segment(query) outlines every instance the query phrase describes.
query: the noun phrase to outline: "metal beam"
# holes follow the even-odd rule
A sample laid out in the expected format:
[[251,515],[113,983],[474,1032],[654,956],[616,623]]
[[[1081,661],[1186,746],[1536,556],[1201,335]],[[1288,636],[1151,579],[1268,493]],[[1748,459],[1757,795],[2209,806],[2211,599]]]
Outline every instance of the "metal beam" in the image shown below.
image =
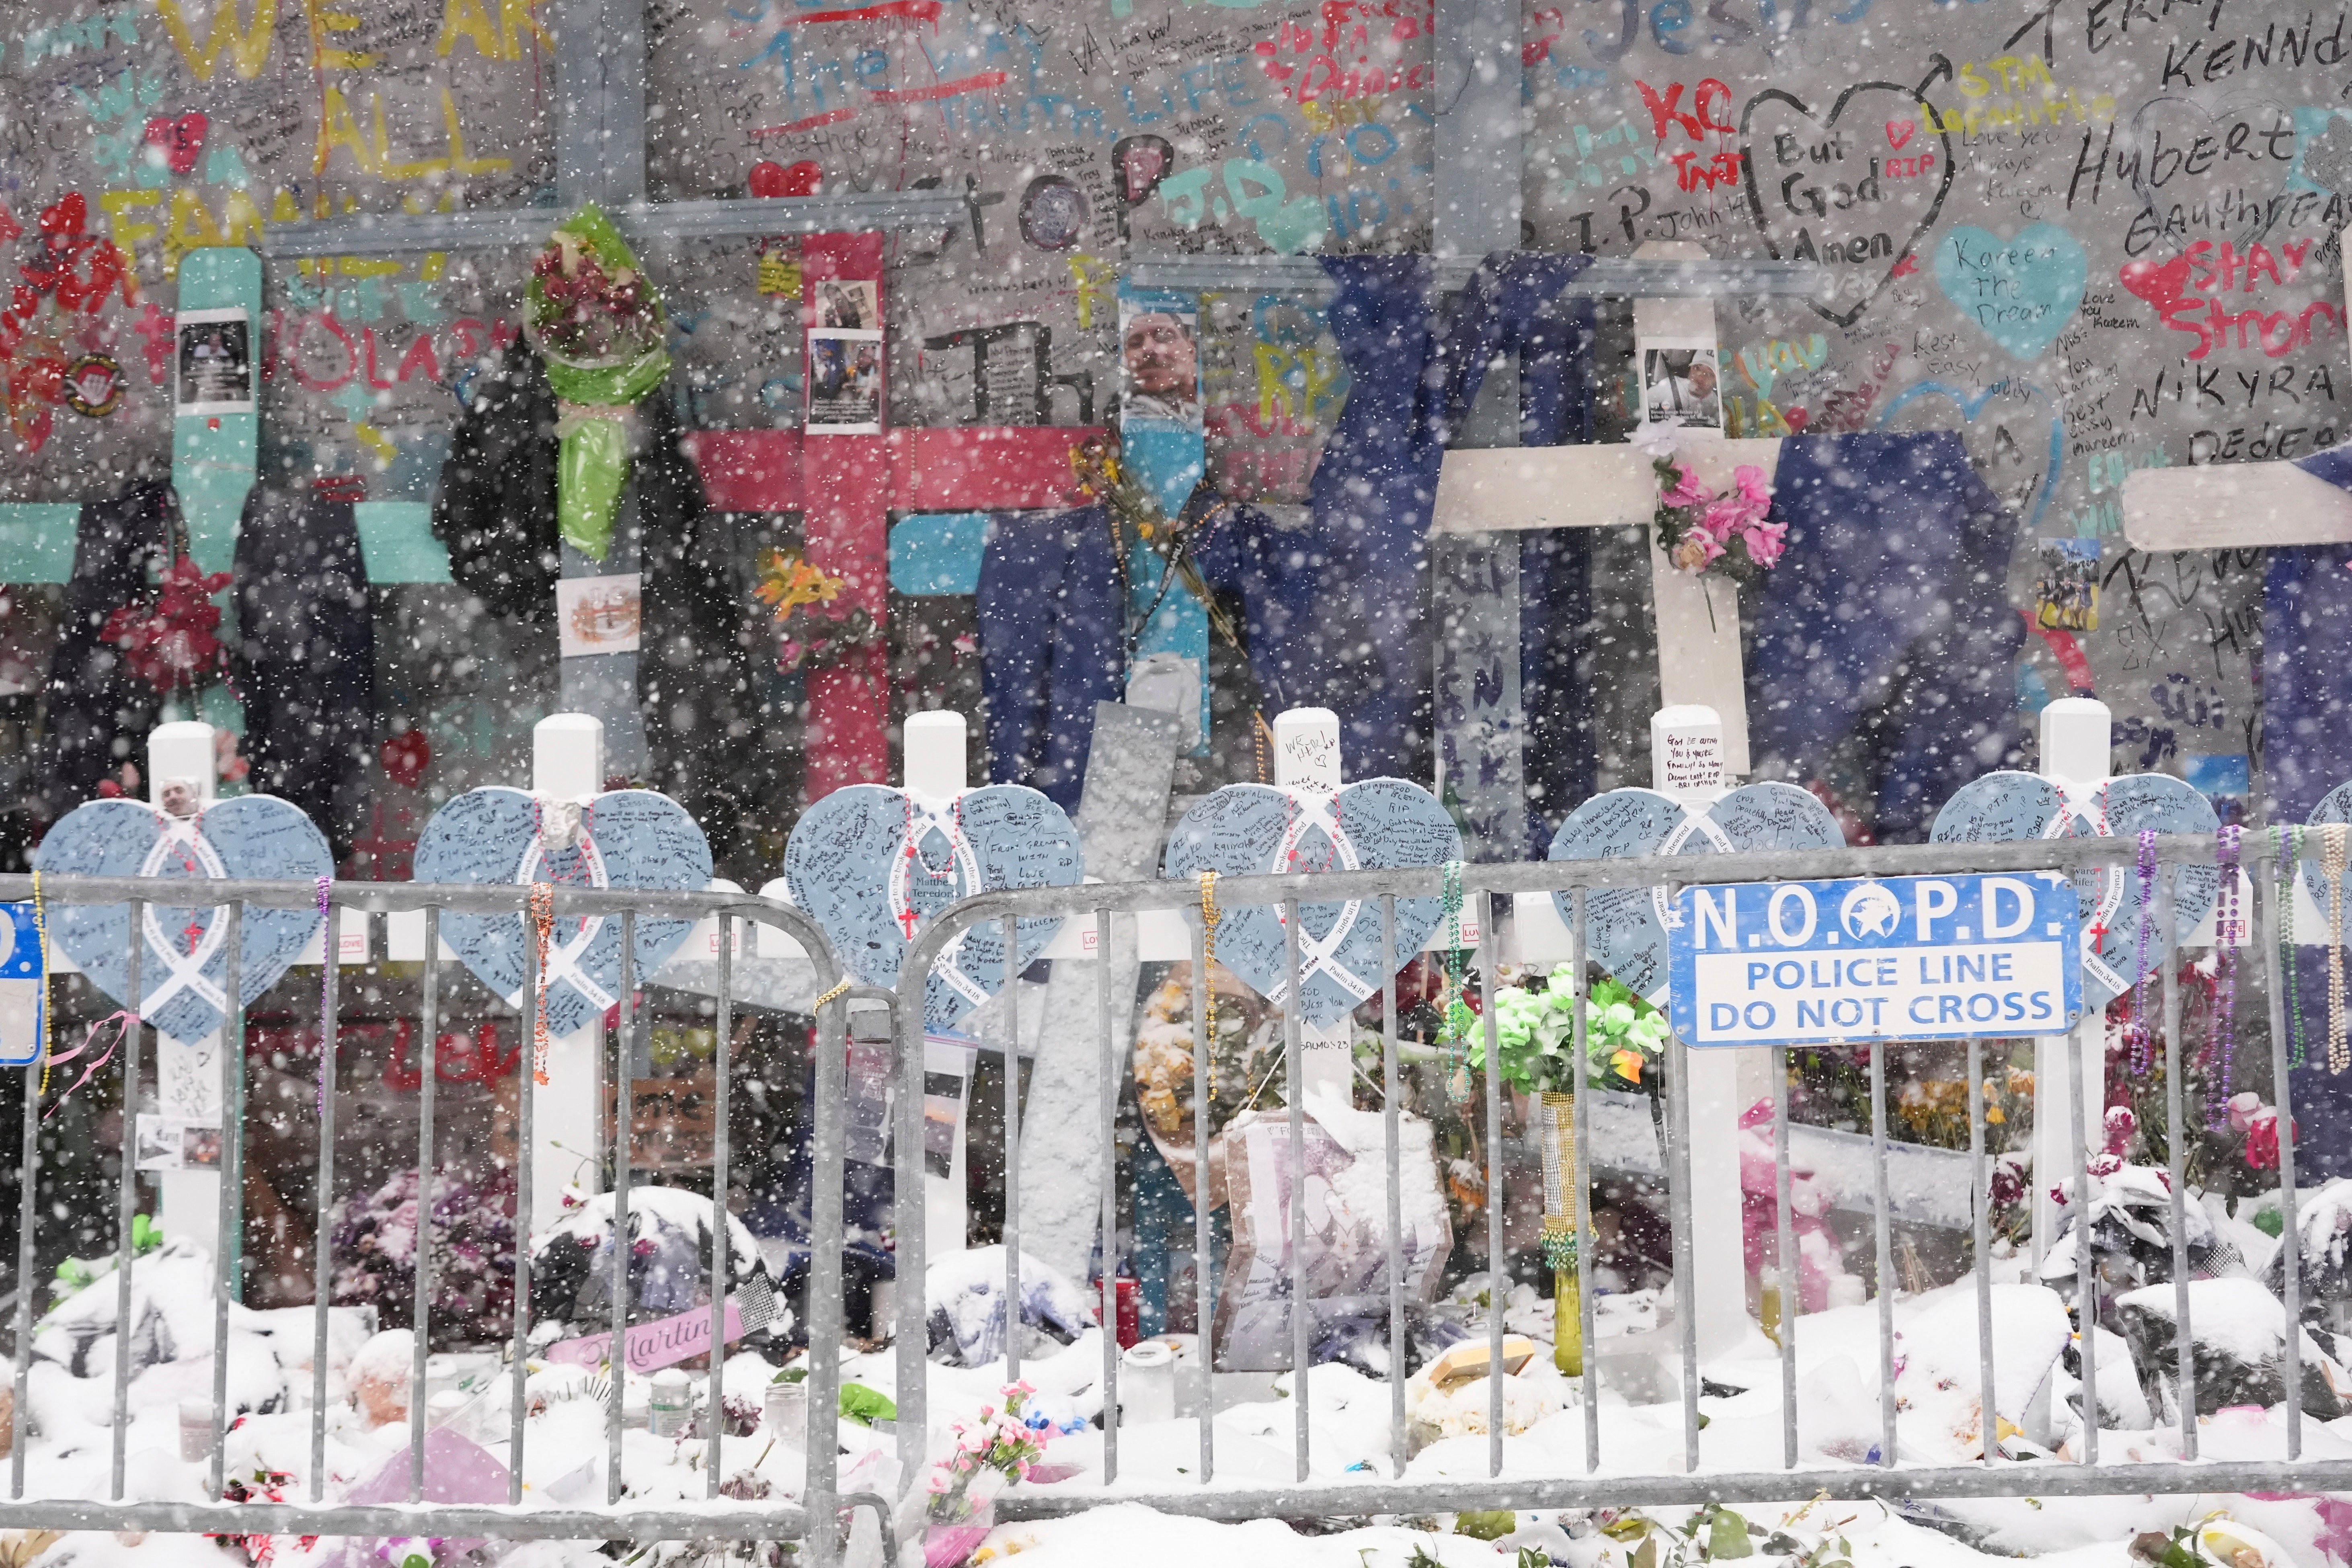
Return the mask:
[[[1697,262],[1600,258],[1560,291],[1566,298],[1712,297],[1736,293],[1826,298],[1833,280],[1825,268],[1814,263],[1747,258]],[[1125,276],[1137,286],[1199,292],[1274,292],[1312,300],[1328,300],[1332,289],[1318,255],[1262,256],[1139,257],[1129,262]],[[1453,293],[1465,285],[1479,258],[1440,256],[1432,261],[1436,288]]]
[[[628,204],[609,214],[632,242],[667,238],[710,238],[803,233],[942,229],[962,221],[966,211],[961,196],[927,191],[856,193],[793,197]],[[350,254],[378,255],[509,247],[538,247],[569,210],[553,207],[526,207],[421,215],[368,215],[270,229],[257,247],[268,259]]]

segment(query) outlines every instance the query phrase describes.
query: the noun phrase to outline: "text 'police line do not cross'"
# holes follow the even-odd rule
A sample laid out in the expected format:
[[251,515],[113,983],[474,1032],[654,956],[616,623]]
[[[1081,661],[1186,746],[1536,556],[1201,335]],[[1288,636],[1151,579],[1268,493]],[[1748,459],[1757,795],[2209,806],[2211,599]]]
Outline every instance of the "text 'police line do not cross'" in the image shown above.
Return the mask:
[[1866,879],[1689,887],[1683,890],[1669,930],[1671,971],[1670,1018],[1675,1031],[1691,1047],[1800,1045],[1883,1039],[1949,1039],[2061,1034],[2070,1029],[2082,1012],[2080,916],[2075,889],[2068,877],[2056,873]]

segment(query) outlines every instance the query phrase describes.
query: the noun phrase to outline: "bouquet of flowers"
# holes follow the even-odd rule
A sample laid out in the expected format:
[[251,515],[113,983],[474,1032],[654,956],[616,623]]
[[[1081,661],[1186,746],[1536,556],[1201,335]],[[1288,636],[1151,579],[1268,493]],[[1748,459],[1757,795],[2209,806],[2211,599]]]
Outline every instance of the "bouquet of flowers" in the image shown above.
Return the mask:
[[543,361],[559,405],[558,521],[563,540],[599,562],[608,552],[621,490],[629,471],[627,420],[635,405],[659,384],[668,369],[661,300],[611,221],[591,202],[553,233],[532,267],[525,290],[525,332]]
[[[438,1336],[457,1340],[477,1323],[497,1332],[511,1317],[514,1232],[510,1187],[504,1184],[477,1184],[444,1173],[434,1177],[426,1244],[432,1248],[433,1321]],[[416,1169],[404,1166],[375,1191],[354,1194],[337,1205],[328,1219],[337,1264],[330,1291],[337,1304],[376,1306],[383,1327],[412,1327],[420,1207]]]
[[226,674],[228,656],[217,635],[223,613],[210,597],[229,586],[230,574],[205,574],[183,552],[163,572],[152,603],[121,605],[110,614],[101,632],[103,640],[121,649],[131,672],[167,699]]
[[1043,1458],[1045,1447],[1055,1432],[1051,1425],[1025,1411],[1026,1401],[1035,1389],[1024,1380],[1003,1387],[1001,1406],[982,1405],[976,1421],[952,1423],[956,1447],[947,1458],[935,1465],[928,1480],[926,1568],[952,1568],[966,1561],[992,1526],[993,1498],[1011,1481],[1024,1478]]
[[1787,524],[1768,519],[1773,489],[1763,469],[1748,464],[1736,468],[1732,490],[1716,493],[1675,460],[1671,432],[1664,426],[1645,426],[1633,443],[1651,456],[1661,492],[1654,521],[1658,544],[1678,568],[1696,575],[1717,569],[1738,580],[1751,581],[1778,563],[1785,549]]
[[807,563],[800,551],[769,550],[762,556],[754,596],[772,606],[780,629],[778,669],[784,674],[842,664],[856,653],[879,644],[883,633],[871,614],[862,606],[835,607],[845,582]]
[[[1580,1087],[1573,1054],[1573,970],[1566,963],[1556,966],[1541,984],[1504,985],[1496,991],[1496,1033],[1505,1079],[1525,1093],[1573,1093]],[[1645,1088],[1645,1068],[1664,1051],[1668,1031],[1664,1016],[1618,981],[1604,977],[1591,984],[1587,1007],[1587,1059],[1583,1079],[1592,1087],[1640,1090]],[[1484,1070],[1484,1031],[1471,1031],[1470,1061],[1474,1068]]]

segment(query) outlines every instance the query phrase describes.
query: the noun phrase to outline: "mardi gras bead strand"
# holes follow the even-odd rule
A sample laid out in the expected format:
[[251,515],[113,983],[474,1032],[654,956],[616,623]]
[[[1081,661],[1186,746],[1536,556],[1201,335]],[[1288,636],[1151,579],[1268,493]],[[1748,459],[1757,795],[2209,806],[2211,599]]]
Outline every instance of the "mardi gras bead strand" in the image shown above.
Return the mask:
[[2153,896],[2156,876],[2156,832],[2143,829],[2138,835],[2137,870],[2140,898],[2139,919],[2136,948],[2132,1017],[2126,1037],[2132,1050],[2133,1076],[2145,1078],[2151,1070],[2154,1056],[2154,1032],[2147,1022],[2147,949],[2153,915]]
[[2209,1129],[2219,1131],[2227,1126],[2234,1071],[2234,1020],[2237,945],[2243,938],[2238,894],[2238,873],[2242,856],[2243,829],[2232,824],[2221,828],[2216,844],[2221,879],[2216,915],[2216,980],[2211,1037],[2215,1070],[2209,1086],[2207,1117]]

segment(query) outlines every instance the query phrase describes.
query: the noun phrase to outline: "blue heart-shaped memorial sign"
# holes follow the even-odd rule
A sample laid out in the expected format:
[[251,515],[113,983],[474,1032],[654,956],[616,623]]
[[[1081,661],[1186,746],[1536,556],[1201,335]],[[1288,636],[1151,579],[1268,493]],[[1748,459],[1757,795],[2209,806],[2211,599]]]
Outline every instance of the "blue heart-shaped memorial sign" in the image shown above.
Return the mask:
[[[37,853],[44,877],[90,876],[313,881],[334,874],[331,852],[322,835],[299,808],[276,797],[247,795],[215,803],[194,818],[176,818],[127,798],[89,802],[70,812],[47,833]],[[175,1040],[198,1041],[220,1028],[226,1009],[226,907],[144,907],[140,1002],[129,1002],[130,907],[51,904],[47,917],[52,938],[102,992]],[[315,910],[247,907],[244,913],[240,957],[240,1002],[250,1005],[272,986],[320,928],[320,917]]]
[[[2183,781],[2163,774],[2134,774],[2107,779],[2090,786],[2074,786],[2023,772],[2001,770],[1985,775],[1958,789],[1941,809],[1929,835],[1934,843],[2004,842],[2074,837],[2214,833],[2219,820],[2208,798]],[[2103,1005],[2158,966],[2162,944],[2152,929],[2143,945],[2140,930],[2144,901],[2137,871],[2127,866],[2084,872],[2075,878],[2079,907],[2091,912],[2083,937],[2083,980],[2085,1009]],[[2220,884],[2217,867],[2179,867],[2175,889],[2177,939],[2188,937],[2212,905]]]
[[[1406,781],[1379,777],[1347,785],[1333,795],[1252,784],[1222,787],[1190,810],[1171,833],[1164,862],[1169,878],[1187,879],[1210,871],[1234,876],[1439,865],[1464,858],[1459,829],[1430,792]],[[1302,976],[1300,1018],[1319,1027],[1336,1022],[1381,987],[1381,915],[1377,900],[1304,904],[1299,909]],[[1225,910],[1218,927],[1215,958],[1261,994],[1280,1005],[1286,988],[1286,933],[1278,908],[1242,906]],[[1418,953],[1444,917],[1440,899],[1398,900],[1394,956],[1400,966]]]
[[[803,815],[787,845],[783,871],[793,902],[822,927],[845,967],[863,984],[895,989],[907,948],[930,917],[955,901],[991,889],[1077,885],[1084,874],[1081,840],[1063,810],[1041,792],[1015,784],[988,785],[940,801],[881,785],[863,784],[835,790]],[[1004,984],[1006,953],[1002,922],[983,921],[950,942],[926,981],[926,1024],[933,1029],[950,1028]],[[1063,922],[1056,917],[1018,920],[1018,972],[1051,942]]]
[[[1549,858],[1554,861],[1617,858],[1655,854],[1698,856],[1717,853],[1843,847],[1844,837],[1828,809],[1811,793],[1787,784],[1768,781],[1733,790],[1701,812],[1655,790],[1624,787],[1591,798],[1571,814],[1554,836]],[[1587,897],[1587,949],[1609,973],[1634,993],[1654,1002],[1662,997],[1669,983],[1668,930],[1675,919],[1660,889],[1594,889]],[[1573,918],[1570,894],[1551,895],[1563,923]]]
[[[557,887],[689,891],[707,888],[713,871],[709,847],[701,828],[679,805],[655,792],[627,789],[598,795],[583,808],[572,841],[551,845],[542,835],[547,811],[529,792],[493,785],[456,796],[436,811],[418,838],[412,874],[417,882],[500,884],[554,883]],[[551,924],[546,995],[547,1026],[554,1036],[568,1036],[595,1021],[619,999],[622,921],[615,916],[557,917]],[[527,955],[536,940],[524,913],[475,915],[448,912],[440,919],[440,936],[485,985],[517,1007],[526,1007]],[[688,936],[691,921],[642,918],[635,924],[635,978],[641,982],[656,973]]]

